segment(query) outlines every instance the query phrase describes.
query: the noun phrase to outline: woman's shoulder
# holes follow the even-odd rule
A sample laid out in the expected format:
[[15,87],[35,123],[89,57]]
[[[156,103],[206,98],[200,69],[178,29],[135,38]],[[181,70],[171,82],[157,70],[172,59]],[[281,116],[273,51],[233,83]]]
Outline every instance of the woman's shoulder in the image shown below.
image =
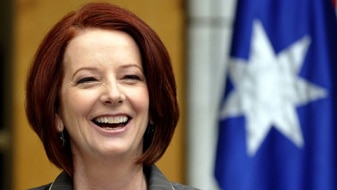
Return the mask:
[[51,182],[50,184],[44,185],[41,186],[28,189],[29,190],[48,190],[50,188]]
[[192,187],[177,183],[168,181],[161,171],[157,167],[153,165],[150,169],[148,178],[149,182],[149,190],[190,190],[197,190],[197,189]]
[[42,186],[29,189],[30,190],[72,190],[73,188],[72,179],[67,173],[63,171],[58,175],[54,181],[54,182]]
[[182,184],[176,183],[171,183],[172,185],[172,189],[175,190],[200,190],[193,187],[187,186]]

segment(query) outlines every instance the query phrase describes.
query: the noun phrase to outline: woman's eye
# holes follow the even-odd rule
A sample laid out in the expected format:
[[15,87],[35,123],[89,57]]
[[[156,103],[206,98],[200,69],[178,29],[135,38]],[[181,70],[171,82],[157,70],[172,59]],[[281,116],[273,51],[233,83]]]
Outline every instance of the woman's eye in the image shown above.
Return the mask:
[[77,82],[77,84],[80,84],[93,82],[98,81],[93,77],[86,77],[79,79]]
[[127,79],[134,80],[141,80],[141,77],[137,75],[127,75],[123,78]]

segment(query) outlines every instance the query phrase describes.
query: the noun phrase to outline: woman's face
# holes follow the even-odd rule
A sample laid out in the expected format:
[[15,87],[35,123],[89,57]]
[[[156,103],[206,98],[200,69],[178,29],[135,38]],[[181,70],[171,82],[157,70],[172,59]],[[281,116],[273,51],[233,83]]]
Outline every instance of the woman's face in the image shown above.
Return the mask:
[[142,153],[143,141],[143,136],[149,121],[149,98],[147,85],[142,66],[141,57],[138,47],[134,40],[127,34],[120,31],[116,31],[96,29],[89,29],[81,33],[70,42],[65,52],[63,63],[65,73],[61,89],[61,107],[57,122],[59,132],[65,127],[70,135],[72,151],[74,155],[83,158],[94,158],[97,156],[123,158],[136,158]]

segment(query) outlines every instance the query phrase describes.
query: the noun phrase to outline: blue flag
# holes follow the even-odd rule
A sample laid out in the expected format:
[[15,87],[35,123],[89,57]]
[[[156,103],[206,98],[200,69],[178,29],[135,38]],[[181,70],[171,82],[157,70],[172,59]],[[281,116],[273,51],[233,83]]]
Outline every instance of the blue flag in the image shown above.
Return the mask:
[[337,190],[337,21],[331,0],[238,0],[226,85],[223,99],[220,108],[218,141],[215,168],[215,177],[221,189],[228,190]]

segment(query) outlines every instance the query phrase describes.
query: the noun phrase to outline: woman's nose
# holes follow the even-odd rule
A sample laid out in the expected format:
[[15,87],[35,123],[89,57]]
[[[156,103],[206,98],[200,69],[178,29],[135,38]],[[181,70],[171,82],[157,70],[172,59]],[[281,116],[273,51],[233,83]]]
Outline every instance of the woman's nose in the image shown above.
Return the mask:
[[113,82],[105,85],[104,84],[103,91],[101,97],[101,102],[105,104],[110,104],[112,105],[119,104],[125,101],[125,96],[121,88],[117,83]]

